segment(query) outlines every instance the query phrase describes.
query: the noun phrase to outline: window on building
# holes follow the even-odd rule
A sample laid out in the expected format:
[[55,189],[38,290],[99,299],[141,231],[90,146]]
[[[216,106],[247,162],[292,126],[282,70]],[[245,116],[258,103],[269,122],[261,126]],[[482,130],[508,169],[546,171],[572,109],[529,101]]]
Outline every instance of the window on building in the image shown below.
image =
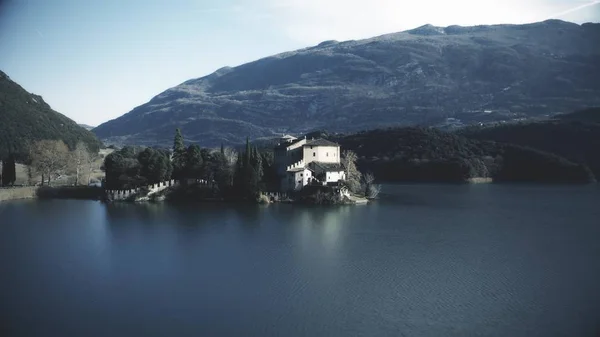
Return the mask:
[[328,151],[326,154],[326,157],[328,157]]
[[300,173],[300,176],[303,177],[303,173]]
[[316,157],[316,152],[313,152],[313,157]]

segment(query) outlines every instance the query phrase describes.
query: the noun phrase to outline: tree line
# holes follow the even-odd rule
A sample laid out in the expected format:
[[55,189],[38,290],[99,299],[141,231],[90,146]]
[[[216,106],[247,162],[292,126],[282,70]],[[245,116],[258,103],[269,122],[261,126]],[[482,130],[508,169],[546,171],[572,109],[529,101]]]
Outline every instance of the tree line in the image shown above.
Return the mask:
[[[50,185],[54,179],[64,176],[73,176],[75,185],[84,184],[89,184],[94,165],[96,158],[96,153],[90,150],[87,143],[81,141],[77,143],[74,149],[70,150],[66,144],[61,140],[39,140],[25,147],[26,153],[22,162],[25,166],[27,177],[27,183],[30,185],[36,184],[37,178],[40,177],[40,185]],[[16,169],[16,155],[10,153],[6,158],[2,160],[2,172],[0,180],[3,186],[10,186],[15,184],[17,178]]]
[[260,151],[247,140],[245,148],[239,152],[232,148],[222,146],[218,149],[203,148],[196,144],[190,144],[186,148],[181,130],[177,129],[175,133],[172,149],[146,148],[127,146],[108,155],[105,159],[103,167],[106,174],[105,188],[110,189],[131,189],[167,180],[173,179],[190,188],[181,190],[188,193],[198,192],[196,195],[187,195],[191,198],[201,193],[208,193],[212,196],[250,199],[254,198],[277,182],[277,176],[273,166],[273,155],[267,151]]
[[[241,200],[257,200],[264,191],[280,190],[280,178],[274,165],[274,155],[271,148],[258,148],[247,139],[244,147],[237,149],[222,146],[217,149],[202,148],[197,144],[190,144],[186,148],[181,130],[176,129],[172,149],[127,146],[110,154],[105,158],[103,168],[106,174],[105,188],[113,190],[132,189],[172,179],[179,181],[181,187],[170,192],[170,198],[184,200],[208,198],[219,198]],[[343,183],[353,192],[375,198],[379,192],[380,187],[374,183],[373,173],[362,174],[357,167],[357,155],[351,151],[343,151],[341,159],[347,178]]]
[[593,173],[586,165],[570,161],[557,155],[522,146],[468,138],[461,135],[430,128],[390,128],[386,129],[367,131],[345,136],[338,136],[337,140],[344,148],[356,151],[358,167],[364,170],[373,172],[380,179],[386,181],[449,182],[462,182],[472,178],[492,178],[496,181],[519,181],[540,182],[583,183],[596,180]]
[[512,123],[494,126],[470,127],[460,130],[459,134],[468,138],[483,141],[491,141],[510,144],[532,148],[557,155],[571,162],[587,166],[596,177],[600,177],[600,157],[598,149],[600,145],[600,123],[596,122],[600,117],[600,109],[591,109],[576,113],[565,115],[558,119],[549,121]]

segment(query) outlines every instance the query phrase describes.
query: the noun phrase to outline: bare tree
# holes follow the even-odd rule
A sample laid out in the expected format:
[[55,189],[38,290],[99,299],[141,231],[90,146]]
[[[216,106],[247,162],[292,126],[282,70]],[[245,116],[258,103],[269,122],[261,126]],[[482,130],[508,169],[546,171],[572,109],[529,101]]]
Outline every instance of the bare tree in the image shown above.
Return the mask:
[[342,152],[341,161],[345,171],[346,177],[346,181],[350,190],[355,193],[359,192],[361,187],[361,183],[360,182],[361,178],[361,174],[358,170],[356,166],[356,162],[358,158],[356,154],[353,151],[347,150]]
[[85,163],[86,168],[87,172],[87,185],[89,185],[91,180],[91,176],[93,172],[96,169],[95,164],[96,166],[96,161],[99,157],[98,154],[89,153],[87,160]]
[[69,156],[70,156],[68,148],[64,142],[60,140],[43,140],[35,143],[31,146],[30,153],[32,161],[32,165],[36,171],[42,174],[42,186],[44,183],[44,177],[46,177],[49,186],[53,176],[56,177],[67,172],[69,165]]
[[369,172],[362,176],[362,189],[365,196],[366,197],[370,199],[376,199],[379,194],[381,190],[381,186],[376,184],[374,184],[375,180],[375,178],[373,174]]
[[34,185],[34,177],[35,171],[31,164],[26,166],[27,178],[27,184],[30,185]]
[[90,160],[90,155],[89,150],[86,144],[81,141],[77,143],[75,150],[71,154],[72,162],[75,168],[75,185],[79,185],[80,181],[80,176],[86,172],[89,181],[89,170],[87,170],[87,166]]
[[230,167],[234,167],[237,161],[237,157],[238,155],[236,150],[230,147],[225,147],[224,150],[224,155],[226,159],[228,164]]

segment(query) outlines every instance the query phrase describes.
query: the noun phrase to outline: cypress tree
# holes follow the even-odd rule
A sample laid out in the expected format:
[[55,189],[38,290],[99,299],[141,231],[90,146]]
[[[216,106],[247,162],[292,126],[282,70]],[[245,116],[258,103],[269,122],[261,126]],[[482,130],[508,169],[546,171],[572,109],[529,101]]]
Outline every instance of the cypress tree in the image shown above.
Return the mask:
[[258,190],[258,180],[257,171],[255,165],[255,157],[256,151],[251,147],[248,137],[246,140],[246,147],[243,154],[238,154],[238,161],[236,165],[236,172],[234,176],[234,185],[242,197],[247,198],[254,198]]
[[241,173],[243,169],[243,162],[242,153],[240,152],[238,152],[237,157],[237,159],[235,167],[236,174],[241,174]]
[[246,146],[244,156],[244,167],[247,168],[251,166],[251,149],[248,137],[247,136],[246,142]]
[[242,153],[238,152],[237,156],[237,160],[235,166],[233,177],[233,181],[234,189],[240,192],[243,190],[243,160]]
[[225,154],[223,143],[221,143],[220,152],[222,155],[226,155]]
[[16,180],[16,165],[15,158],[13,154],[9,154],[8,157],[2,160],[2,164],[1,185],[6,186],[13,185]]
[[262,158],[257,148],[253,146],[253,165],[252,165],[255,171],[256,176],[256,180],[260,182],[262,179],[263,175]]
[[2,171],[0,177],[1,178],[0,183],[1,186],[6,186],[7,169],[7,165],[6,160],[3,159],[1,162],[2,162]]
[[194,144],[188,147],[186,155],[186,162],[185,169],[186,175],[190,178],[200,179],[203,175],[203,167],[205,166],[202,154],[202,149],[198,145]]
[[9,164],[8,162],[9,168],[9,174],[10,172],[9,179],[9,184],[13,186],[16,180],[16,163],[15,156],[12,154],[10,154],[9,157]]
[[184,173],[186,161],[186,151],[181,131],[178,127],[174,138],[173,153],[172,164],[173,162],[173,174],[174,178],[180,180],[184,178]]

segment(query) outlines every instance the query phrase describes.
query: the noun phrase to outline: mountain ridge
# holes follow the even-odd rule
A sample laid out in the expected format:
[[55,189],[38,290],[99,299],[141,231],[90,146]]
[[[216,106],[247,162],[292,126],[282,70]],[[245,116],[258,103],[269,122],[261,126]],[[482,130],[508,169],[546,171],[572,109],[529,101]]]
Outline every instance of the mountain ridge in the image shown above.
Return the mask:
[[191,79],[164,91],[126,114],[96,127],[93,131],[108,143],[148,145],[163,145],[171,141],[168,137],[176,127],[182,128],[188,141],[213,146],[222,142],[234,144],[244,142],[246,135],[252,139],[271,136],[278,133],[300,133],[322,128],[346,132],[389,126],[463,124],[554,115],[600,104],[600,47],[591,42],[600,40],[600,24],[579,25],[556,20],[524,25],[460,26],[438,27],[427,25],[412,30],[355,41],[326,41],[314,46],[270,56],[235,67],[224,67],[207,76]]

